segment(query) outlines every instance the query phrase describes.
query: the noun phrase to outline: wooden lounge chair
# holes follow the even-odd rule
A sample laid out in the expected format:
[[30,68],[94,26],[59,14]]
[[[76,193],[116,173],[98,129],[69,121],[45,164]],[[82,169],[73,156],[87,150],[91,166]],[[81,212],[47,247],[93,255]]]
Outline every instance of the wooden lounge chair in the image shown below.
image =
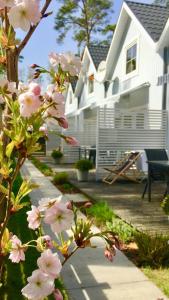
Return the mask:
[[114,183],[118,178],[122,177],[128,180],[130,180],[134,182],[140,182],[139,176],[140,178],[141,173],[137,168],[135,164],[137,159],[139,158],[140,154],[139,152],[131,152],[118,162],[110,168],[104,168],[105,170],[109,172],[109,174],[103,178],[103,182],[110,184]]

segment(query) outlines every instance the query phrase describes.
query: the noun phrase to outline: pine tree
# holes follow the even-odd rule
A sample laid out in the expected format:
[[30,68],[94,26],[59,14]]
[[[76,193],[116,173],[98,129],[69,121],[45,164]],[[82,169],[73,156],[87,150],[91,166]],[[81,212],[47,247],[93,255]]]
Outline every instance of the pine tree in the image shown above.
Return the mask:
[[[73,31],[73,39],[76,41],[79,48],[82,46],[97,43],[101,38],[101,34],[104,35],[104,42],[108,39],[110,32],[113,32],[114,28],[113,24],[110,24],[111,16],[113,12],[113,0],[60,0],[61,6],[58,12],[55,19],[55,28],[58,33],[57,41],[62,42],[66,36],[68,32]],[[110,29],[105,31],[105,28]]]

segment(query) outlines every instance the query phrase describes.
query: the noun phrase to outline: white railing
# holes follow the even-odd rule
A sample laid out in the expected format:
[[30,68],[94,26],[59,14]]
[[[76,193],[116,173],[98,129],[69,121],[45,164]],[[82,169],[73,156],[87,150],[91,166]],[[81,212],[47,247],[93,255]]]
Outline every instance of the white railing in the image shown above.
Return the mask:
[[101,178],[104,171],[104,167],[113,165],[115,162],[123,156],[125,152],[129,151],[138,150],[143,150],[146,148],[167,148],[167,112],[165,111],[154,110],[148,111],[133,112],[125,110],[125,111],[116,110],[108,108],[100,108],[98,112],[97,133],[97,142],[96,171],[97,179]]

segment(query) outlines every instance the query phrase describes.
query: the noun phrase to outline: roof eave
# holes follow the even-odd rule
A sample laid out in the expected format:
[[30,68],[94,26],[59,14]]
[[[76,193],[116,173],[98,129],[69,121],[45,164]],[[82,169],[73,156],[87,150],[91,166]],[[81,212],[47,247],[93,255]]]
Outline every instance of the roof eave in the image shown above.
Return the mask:
[[156,44],[156,50],[158,51],[165,46],[166,46],[166,36],[168,40],[169,32],[169,18],[166,24],[159,40]]
[[[121,35],[122,34],[126,23],[129,17],[136,22],[139,27],[142,31],[145,36],[149,41],[153,48],[154,47],[156,46],[156,42],[154,41],[146,30],[134,14],[125,1],[122,6],[120,14],[118,20],[115,32],[114,33],[111,45],[109,50],[108,53],[106,61],[106,66],[105,74],[102,78],[101,82],[103,82],[106,80],[108,80],[109,72],[110,74],[110,69],[112,65],[112,60],[114,56],[115,58],[115,52],[117,51],[118,45],[120,39],[119,35]],[[99,82],[99,78],[98,76],[98,80]]]

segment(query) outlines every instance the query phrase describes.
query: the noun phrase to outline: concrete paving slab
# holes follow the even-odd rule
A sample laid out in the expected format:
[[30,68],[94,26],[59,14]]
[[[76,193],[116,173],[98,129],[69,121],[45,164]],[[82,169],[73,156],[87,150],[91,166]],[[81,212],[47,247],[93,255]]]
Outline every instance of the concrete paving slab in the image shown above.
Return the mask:
[[[167,300],[168,298],[151,282],[148,279],[132,262],[130,262],[124,254],[118,251],[113,263],[111,263],[104,258],[104,245],[101,240],[94,239],[93,243],[97,245],[96,249],[87,248],[79,250],[68,262],[63,268],[61,276],[62,274],[65,286],[70,296],[70,300],[160,300]],[[36,205],[41,197],[55,197],[60,193],[47,177],[46,177],[35,168],[30,161],[27,161],[21,172],[25,175],[30,178],[40,186],[31,195],[32,203]],[[44,225],[44,230],[46,234],[52,234],[52,239],[54,236],[51,232],[48,226]],[[99,230],[95,227],[93,227],[94,230]]]

